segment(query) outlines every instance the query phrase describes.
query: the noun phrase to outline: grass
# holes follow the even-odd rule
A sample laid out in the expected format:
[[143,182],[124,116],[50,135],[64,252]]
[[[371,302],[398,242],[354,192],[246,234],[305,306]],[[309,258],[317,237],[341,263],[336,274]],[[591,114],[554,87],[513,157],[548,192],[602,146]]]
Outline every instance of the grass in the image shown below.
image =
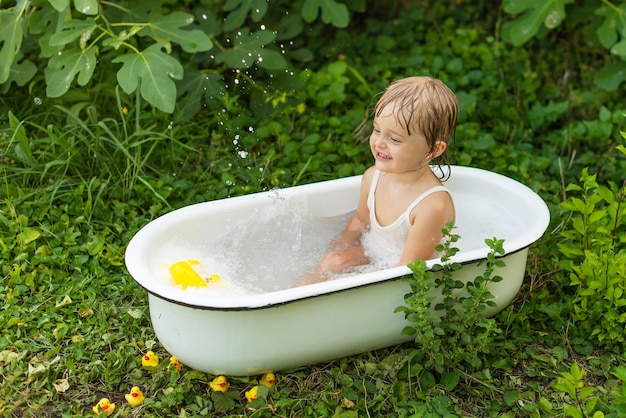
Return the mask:
[[[578,57],[594,56],[591,50],[571,51],[547,40],[522,48],[510,48],[476,25],[437,15],[438,29],[423,35],[411,29],[429,19],[414,11],[389,23],[372,19],[351,36],[339,31],[333,44],[311,39],[319,60],[314,69],[301,71],[307,87],[288,94],[260,118],[243,90],[234,91],[192,119],[160,114],[134,98],[115,93],[99,101],[56,101],[30,107],[29,92],[18,88],[13,98],[2,98],[6,110],[0,117],[1,170],[0,195],[0,415],[12,417],[89,416],[99,399],[105,396],[117,405],[113,416],[389,417],[428,416],[508,417],[527,416],[620,416],[626,407],[624,345],[613,333],[621,322],[589,324],[589,318],[602,318],[607,307],[623,316],[620,305],[603,302],[603,296],[616,290],[609,285],[587,296],[571,279],[577,275],[594,278],[594,266],[584,261],[583,245],[573,219],[587,219],[586,229],[595,233],[594,261],[622,272],[624,257],[610,257],[623,249],[623,209],[618,206],[626,161],[616,145],[623,143],[624,108],[620,93],[600,91],[584,77],[562,81],[562,71]],[[261,377],[231,378],[227,393],[211,391],[213,377],[184,367],[179,371],[169,365],[169,355],[156,339],[148,317],[147,295],[127,273],[122,262],[125,245],[137,230],[159,215],[192,203],[360,173],[370,162],[364,133],[355,131],[367,116],[372,92],[381,90],[390,80],[417,72],[436,75],[458,90],[464,106],[454,146],[453,163],[482,167],[513,177],[537,191],[549,204],[553,220],[547,234],[531,249],[526,279],[517,299],[494,318],[500,333],[491,338],[478,367],[446,367],[446,357],[437,370],[425,366],[417,344],[406,344],[325,363],[277,373],[277,384],[251,403],[244,396]],[[580,184],[588,195],[602,188],[602,198],[583,211],[567,199],[584,198],[571,184]],[[124,396],[132,386],[140,386],[147,399],[138,409],[127,406]],[[162,359],[156,369],[143,368],[140,358],[151,349]],[[474,344],[471,324],[467,324],[466,337]],[[586,167],[598,176],[592,180],[584,175]]]

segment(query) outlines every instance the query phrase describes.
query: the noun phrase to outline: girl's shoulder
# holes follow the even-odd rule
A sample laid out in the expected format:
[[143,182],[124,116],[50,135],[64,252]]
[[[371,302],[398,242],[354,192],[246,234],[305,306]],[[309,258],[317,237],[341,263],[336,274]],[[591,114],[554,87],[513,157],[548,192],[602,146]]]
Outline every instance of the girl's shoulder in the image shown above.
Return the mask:
[[373,165],[372,167],[368,168],[363,174],[362,181],[361,179],[363,189],[369,190],[370,187],[373,180],[376,169]]

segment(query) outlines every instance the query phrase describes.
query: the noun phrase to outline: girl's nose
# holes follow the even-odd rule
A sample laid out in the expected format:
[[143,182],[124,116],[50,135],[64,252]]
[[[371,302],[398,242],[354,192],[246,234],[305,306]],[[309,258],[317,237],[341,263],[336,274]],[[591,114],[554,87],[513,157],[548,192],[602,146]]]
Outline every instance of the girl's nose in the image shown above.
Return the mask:
[[375,145],[379,148],[385,147],[386,146],[386,142],[384,137],[382,136],[384,135],[377,135],[374,140]]

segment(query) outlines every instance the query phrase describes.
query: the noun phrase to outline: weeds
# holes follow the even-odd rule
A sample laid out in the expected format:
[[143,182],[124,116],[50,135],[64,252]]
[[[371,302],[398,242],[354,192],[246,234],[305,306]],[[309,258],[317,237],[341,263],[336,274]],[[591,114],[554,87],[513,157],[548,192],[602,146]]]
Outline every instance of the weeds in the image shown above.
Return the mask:
[[[0,171],[4,176],[0,191],[0,416],[86,416],[102,396],[118,404],[114,416],[301,416],[305,417],[424,416],[576,416],[623,416],[626,402],[623,329],[624,211],[622,183],[626,160],[615,140],[623,123],[623,96],[597,90],[590,80],[594,63],[612,60],[586,44],[561,42],[563,36],[579,37],[577,30],[539,39],[527,48],[509,48],[485,22],[502,22],[481,4],[428,2],[428,6],[406,10],[398,1],[378,16],[351,16],[351,28],[326,32],[328,25],[313,25],[286,38],[295,42],[288,55],[305,46],[313,60],[304,63],[290,56],[288,73],[236,70],[228,65],[214,73],[209,55],[175,52],[198,69],[178,85],[180,115],[170,118],[148,107],[138,90],[127,96],[106,82],[119,68],[103,55],[97,66],[105,75],[92,93],[75,87],[70,98],[40,100],[43,78],[15,88],[0,98]],[[451,144],[452,163],[481,167],[516,178],[540,193],[552,208],[553,230],[531,249],[530,277],[540,277],[541,286],[525,282],[523,296],[493,318],[483,315],[491,299],[486,285],[498,275],[500,240],[490,240],[491,254],[484,266],[485,274],[464,285],[452,279],[458,266],[448,262],[430,272],[416,263],[404,312],[413,326],[414,342],[327,363],[278,373],[276,388],[249,404],[244,397],[259,377],[231,379],[230,393],[221,395],[209,390],[213,377],[187,368],[143,370],[140,359],[148,349],[167,359],[152,330],[145,295],[122,268],[125,245],[142,225],[173,208],[218,198],[362,173],[371,160],[365,140],[373,97],[392,80],[415,73],[443,78],[458,94],[462,109],[455,144]],[[136,410],[125,404],[124,394],[138,384],[147,398]],[[441,300],[430,299],[434,285],[445,292]],[[454,233],[442,251],[454,255]],[[264,96],[259,87],[272,86]]]
[[572,300],[574,320],[588,332],[590,337],[600,345],[611,348],[622,346],[624,341],[624,327],[626,323],[626,300],[623,296],[626,288],[626,254],[623,247],[624,243],[622,238],[625,225],[626,208],[623,204],[624,192],[623,186],[619,188],[614,185],[609,187],[598,184],[596,177],[584,169],[580,181],[581,185],[572,184],[567,189],[572,195],[561,205],[571,213],[571,227],[561,232],[561,236],[565,238],[558,246],[563,257],[560,263],[569,273],[569,285],[575,287],[576,293]]
[[424,261],[418,260],[409,266],[414,275],[402,278],[410,284],[412,292],[404,296],[407,306],[399,306],[395,312],[403,312],[406,318],[412,324],[403,330],[403,334],[414,335],[417,353],[412,357],[426,369],[434,370],[440,373],[457,370],[478,370],[483,364],[481,357],[491,351],[494,337],[501,332],[494,319],[486,317],[486,308],[495,306],[488,287],[489,283],[501,281],[502,277],[494,274],[495,268],[501,268],[506,265],[495,257],[504,253],[502,240],[492,239],[485,240],[491,250],[485,261],[478,263],[486,268],[484,273],[465,283],[457,278],[454,273],[463,267],[458,263],[450,261],[459,250],[452,245],[461,237],[451,232],[455,224],[450,223],[442,231],[445,240],[443,244],[438,245],[437,250],[443,253],[441,257],[443,264],[435,264],[429,270]]

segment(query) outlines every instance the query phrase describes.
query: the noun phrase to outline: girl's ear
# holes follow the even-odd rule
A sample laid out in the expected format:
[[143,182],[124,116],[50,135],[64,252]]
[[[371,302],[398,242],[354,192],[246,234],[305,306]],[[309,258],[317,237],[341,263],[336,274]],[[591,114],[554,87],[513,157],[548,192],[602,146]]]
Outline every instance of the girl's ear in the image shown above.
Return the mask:
[[443,154],[446,151],[447,147],[447,143],[443,141],[437,141],[433,147],[430,154],[432,159],[436,158]]

